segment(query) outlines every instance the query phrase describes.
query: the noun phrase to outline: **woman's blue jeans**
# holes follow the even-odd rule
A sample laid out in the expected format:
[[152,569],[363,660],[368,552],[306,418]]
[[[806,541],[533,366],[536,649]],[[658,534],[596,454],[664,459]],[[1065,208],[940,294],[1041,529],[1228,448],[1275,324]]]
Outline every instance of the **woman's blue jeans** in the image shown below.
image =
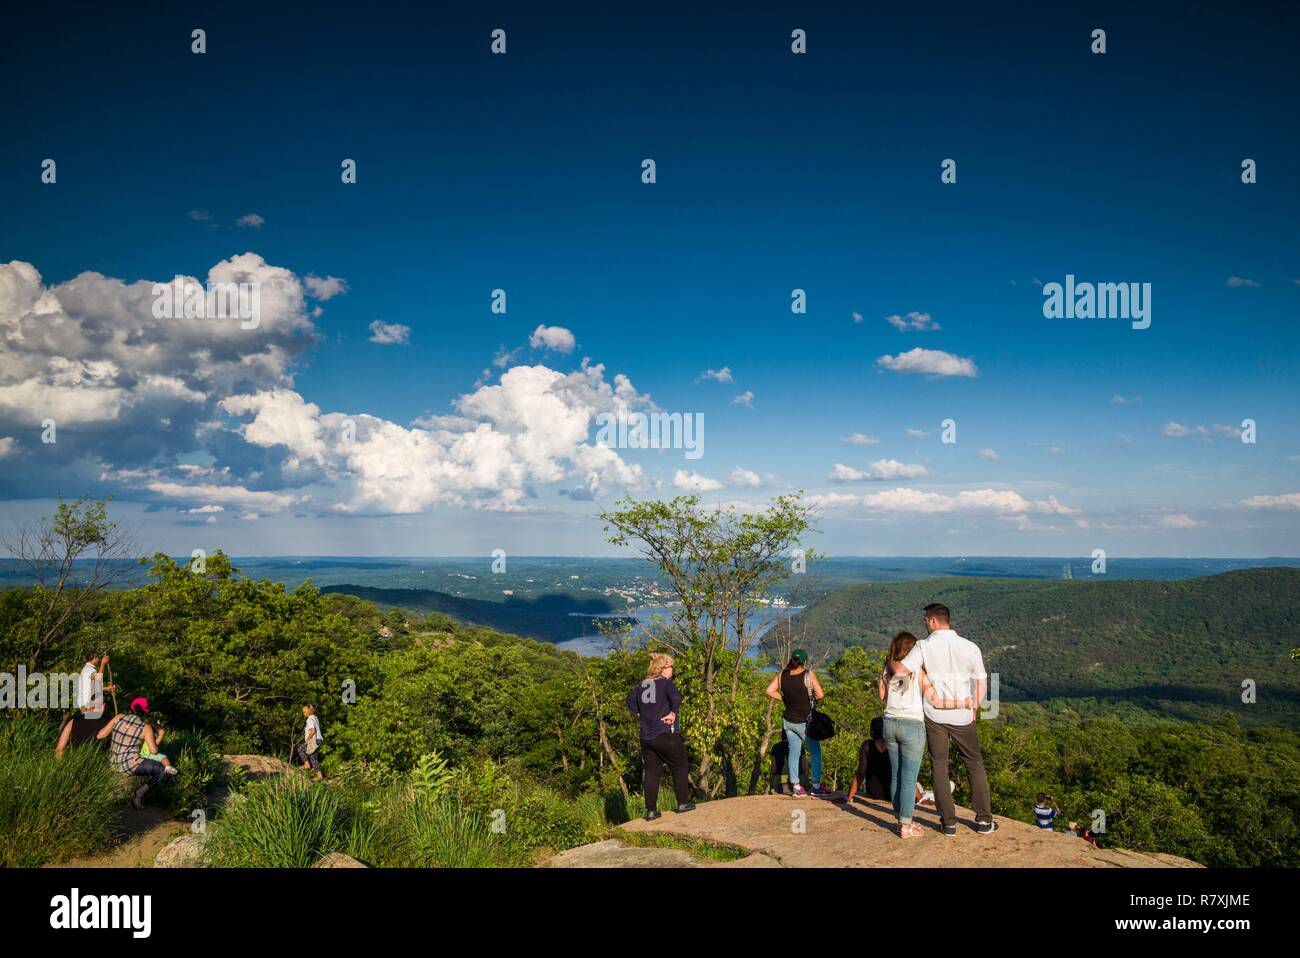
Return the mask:
[[807,738],[807,723],[793,723],[782,720],[788,746],[788,770],[791,787],[800,784],[799,769],[802,749],[806,747],[810,755],[811,773],[814,785],[821,783],[822,759],[820,741]]
[[890,795],[894,813],[900,822],[906,824],[912,821],[916,797],[915,788],[924,753],[926,738],[925,724],[922,720],[904,719],[886,717],[883,721],[883,737],[891,763],[890,784]]

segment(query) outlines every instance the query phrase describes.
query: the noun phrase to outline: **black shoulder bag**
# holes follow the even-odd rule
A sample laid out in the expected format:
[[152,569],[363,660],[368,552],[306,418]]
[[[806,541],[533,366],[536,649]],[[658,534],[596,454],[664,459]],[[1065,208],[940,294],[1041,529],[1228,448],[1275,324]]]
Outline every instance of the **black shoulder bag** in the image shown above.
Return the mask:
[[810,715],[807,725],[807,737],[813,740],[822,741],[832,738],[836,733],[833,720],[825,713],[817,709],[811,686],[810,671],[805,670],[804,685],[809,697],[810,709]]

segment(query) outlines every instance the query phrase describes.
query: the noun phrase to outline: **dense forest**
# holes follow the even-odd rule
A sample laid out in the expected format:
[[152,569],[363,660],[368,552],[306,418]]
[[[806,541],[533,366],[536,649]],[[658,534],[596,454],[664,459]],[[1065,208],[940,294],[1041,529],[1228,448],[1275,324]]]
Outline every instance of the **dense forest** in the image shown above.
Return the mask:
[[[528,865],[550,850],[598,839],[608,827],[642,812],[637,728],[623,700],[645,673],[648,650],[628,645],[603,658],[583,658],[550,645],[458,622],[444,614],[383,610],[363,598],[245,578],[218,552],[199,569],[156,554],[145,587],[70,594],[44,587],[0,591],[0,670],[77,671],[92,648],[110,649],[118,703],[142,696],[176,737],[167,742],[182,772],[147,798],[187,820],[220,772],[219,754],[262,753],[289,759],[302,734],[301,705],[313,703],[325,728],[325,785],[294,782],[244,785],[248,800],[217,816],[209,853],[218,865],[309,865],[319,852],[341,850],[388,865]],[[997,719],[979,723],[996,813],[1029,822],[1036,792],[1053,793],[1067,819],[1106,818],[1101,844],[1182,855],[1210,865],[1245,867],[1300,865],[1300,734],[1285,728],[1243,725],[1229,708],[1219,709],[1210,722],[1120,721],[1003,702]],[[648,641],[677,655],[682,727],[691,753],[692,794],[700,801],[770,790],[770,749],[779,740],[780,708],[763,696],[768,660],[728,647],[726,623],[704,635],[695,616]],[[120,798],[102,756],[91,749],[56,764],[50,754],[63,713],[11,710],[0,724],[0,864],[37,864],[85,852],[104,840],[104,823]],[[801,530],[798,508],[787,502],[719,531],[689,497],[671,503],[640,504],[611,515],[610,522],[653,538],[679,580],[684,575],[662,533],[693,543],[710,534],[747,557],[775,549]],[[879,652],[848,642],[818,667],[839,732],[825,747],[826,780],[843,789],[853,773],[858,747],[882,707],[873,688],[882,662]],[[915,617],[918,597],[948,600],[958,611],[957,626],[977,635],[998,608],[1010,617],[1019,582],[946,581],[884,588],[898,604],[893,628]],[[1221,582],[1251,615],[1231,619],[1246,635],[1242,648],[1270,662],[1261,631],[1268,616],[1250,596],[1287,583],[1271,573],[1191,583],[1189,592],[1218,595]],[[1020,621],[1064,614],[1044,582]],[[811,645],[804,620],[772,630],[764,640]],[[742,595],[715,574],[728,564],[708,567],[707,594]],[[1129,608],[1150,634],[1157,626],[1135,587]],[[954,763],[958,803],[970,802],[960,766]],[[997,644],[986,642],[994,666],[1012,671]],[[785,565],[755,566],[761,574],[784,575]],[[508,825],[499,833],[490,826],[499,811]],[[1134,670],[1145,680],[1152,656]],[[1210,601],[1196,615],[1218,615]],[[1184,583],[1160,583],[1173,595]],[[1202,656],[1207,643],[1185,646]]]
[[[1300,672],[1288,656],[1300,631],[1300,569],[1264,567],[1181,581],[1095,581],[946,578],[907,583],[861,584],[833,590],[810,603],[798,618],[810,646],[829,659],[850,646],[882,649],[899,628],[921,633],[920,611],[927,602],[943,602],[954,611],[956,629],[981,646],[988,670],[998,672],[1003,702],[1033,702],[1049,712],[1210,721],[1227,709],[1244,725],[1280,725],[1295,728],[1300,712]],[[1255,702],[1243,702],[1243,682],[1253,681]]]

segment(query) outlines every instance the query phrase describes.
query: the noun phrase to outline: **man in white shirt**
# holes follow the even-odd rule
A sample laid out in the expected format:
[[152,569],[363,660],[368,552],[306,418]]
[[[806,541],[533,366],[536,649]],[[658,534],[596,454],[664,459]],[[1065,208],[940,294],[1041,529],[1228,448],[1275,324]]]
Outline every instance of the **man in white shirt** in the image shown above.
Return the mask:
[[109,661],[109,655],[92,652],[82,669],[77,680],[75,705],[81,715],[96,719],[101,716],[104,710],[103,693],[112,689],[103,685],[104,673]]
[[[954,743],[968,771],[978,834],[989,834],[998,829],[992,815],[989,788],[975,721],[977,709],[938,709],[925,699],[923,706],[928,745],[933,765],[935,801],[940,812],[943,834],[955,836],[957,818],[949,781],[949,744]],[[987,675],[979,648],[951,629],[949,608],[933,602],[923,610],[929,637],[918,642],[910,654],[894,666],[895,671],[905,674],[924,668],[939,697],[960,700],[971,697],[977,706],[983,700],[987,686]]]

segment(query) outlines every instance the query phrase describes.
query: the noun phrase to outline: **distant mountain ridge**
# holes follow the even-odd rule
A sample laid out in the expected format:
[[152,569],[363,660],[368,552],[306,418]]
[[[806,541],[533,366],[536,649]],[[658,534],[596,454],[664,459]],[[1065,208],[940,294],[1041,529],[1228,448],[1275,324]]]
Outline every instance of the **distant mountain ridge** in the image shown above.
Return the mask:
[[553,643],[572,639],[586,632],[595,634],[597,617],[608,620],[608,614],[615,611],[613,604],[603,597],[581,598],[563,593],[544,594],[535,598],[508,597],[500,602],[460,597],[435,590],[417,589],[396,589],[343,584],[321,587],[320,592],[348,594],[370,601],[381,607],[398,607],[405,611],[440,612],[466,624],[477,625],[516,635]]
[[[883,649],[898,630],[924,635],[921,611],[927,602],[941,602],[952,608],[955,629],[981,646],[989,672],[998,672],[1001,699],[1012,702],[1052,702],[1058,708],[1090,703],[1111,708],[1132,706],[1167,717],[1205,720],[1215,711],[1232,710],[1243,724],[1300,725],[1300,667],[1288,655],[1300,642],[1300,569],[1257,568],[1180,581],[1025,580],[954,577],[899,583],[865,583],[832,590],[811,602],[796,620],[796,628],[806,628],[806,644],[826,660],[852,645]],[[1243,703],[1243,683],[1254,682],[1256,702]]]

